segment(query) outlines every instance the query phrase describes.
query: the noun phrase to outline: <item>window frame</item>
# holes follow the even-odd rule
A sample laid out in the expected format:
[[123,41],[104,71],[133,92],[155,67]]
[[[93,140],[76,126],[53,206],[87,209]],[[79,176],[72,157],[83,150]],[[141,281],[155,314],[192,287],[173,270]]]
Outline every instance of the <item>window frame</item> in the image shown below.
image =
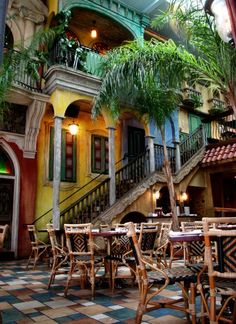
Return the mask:
[[[91,137],[91,172],[93,173],[104,174],[108,174],[109,172],[109,168],[108,170],[109,164],[109,149],[108,145],[109,141],[108,137],[96,134],[92,134]],[[101,167],[100,169],[96,167],[95,148],[95,140],[96,138],[100,140],[101,142],[100,154],[101,158],[100,159]],[[107,147],[106,145],[107,142]],[[106,167],[107,165],[107,169]]]
[[[76,158],[77,156],[77,136],[75,135],[71,135],[68,129],[62,129],[61,156],[61,177],[60,181],[63,182],[70,182],[75,183],[77,178],[76,168],[77,162]],[[49,134],[49,140],[50,138],[49,147],[49,174],[48,176],[50,181],[53,181],[53,176],[54,154],[54,127],[50,127]],[[66,166],[67,158],[69,156],[71,156],[72,161],[72,165],[70,166]],[[73,176],[69,177],[66,176],[67,172],[67,168],[72,170],[71,171],[72,175]],[[72,148],[72,153],[71,155],[67,153],[67,149],[70,145]],[[72,138],[71,142],[67,141],[67,135],[71,136]]]

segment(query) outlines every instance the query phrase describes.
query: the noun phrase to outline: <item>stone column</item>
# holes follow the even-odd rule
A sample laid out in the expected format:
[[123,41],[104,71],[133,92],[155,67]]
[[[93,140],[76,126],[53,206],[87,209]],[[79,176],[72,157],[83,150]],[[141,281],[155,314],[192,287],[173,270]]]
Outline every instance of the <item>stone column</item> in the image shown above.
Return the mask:
[[173,142],[175,146],[175,164],[176,172],[178,172],[180,170],[181,166],[180,148],[180,144],[179,146],[180,142],[178,141],[173,141]]
[[62,117],[59,117],[55,116],[54,121],[54,151],[53,172],[53,226],[56,230],[60,228],[60,210],[59,206],[60,196],[60,192],[61,170],[61,151],[62,131],[61,133],[62,127]]
[[154,140],[155,136],[147,135],[149,136],[146,136],[148,142],[148,146],[150,154],[150,171],[151,173],[155,171],[155,159],[154,144]]
[[116,190],[115,171],[115,128],[113,127],[108,127],[109,135],[109,175],[110,179],[109,190],[109,200],[110,206],[114,204],[116,200]]

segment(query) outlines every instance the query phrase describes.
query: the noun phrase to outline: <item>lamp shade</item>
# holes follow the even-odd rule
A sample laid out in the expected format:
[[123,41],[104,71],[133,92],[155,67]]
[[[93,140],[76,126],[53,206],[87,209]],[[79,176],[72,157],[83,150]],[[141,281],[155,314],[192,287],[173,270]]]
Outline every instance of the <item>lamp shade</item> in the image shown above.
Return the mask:
[[73,122],[73,123],[69,125],[69,130],[71,134],[72,135],[76,135],[78,133],[79,125]]
[[95,39],[96,37],[97,39],[97,36],[96,23],[97,22],[93,21],[93,26],[91,30],[91,38]]

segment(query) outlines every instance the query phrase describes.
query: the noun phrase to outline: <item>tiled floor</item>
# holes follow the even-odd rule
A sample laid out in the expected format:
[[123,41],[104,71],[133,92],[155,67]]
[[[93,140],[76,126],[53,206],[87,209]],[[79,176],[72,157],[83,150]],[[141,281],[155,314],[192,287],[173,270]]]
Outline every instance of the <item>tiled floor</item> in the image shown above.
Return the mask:
[[[69,290],[67,299],[63,295],[65,279],[64,275],[57,276],[55,281],[50,290],[47,290],[47,286],[49,275],[47,267],[43,265],[39,265],[35,271],[25,271],[26,261],[4,261],[0,262],[0,311],[2,315],[2,323],[10,323],[25,324],[39,322],[44,324],[59,323],[82,323],[86,324],[105,323],[119,323],[134,324],[134,319],[138,301],[138,289],[129,287],[117,288],[113,294],[111,292],[109,288],[97,287],[95,300],[91,302],[91,294],[89,289],[81,289],[75,283]],[[150,323],[160,324],[165,323],[183,324],[187,322],[183,313],[167,309],[152,311],[143,317],[143,324]],[[171,287],[161,294],[170,297],[176,297],[179,293],[178,289]]]

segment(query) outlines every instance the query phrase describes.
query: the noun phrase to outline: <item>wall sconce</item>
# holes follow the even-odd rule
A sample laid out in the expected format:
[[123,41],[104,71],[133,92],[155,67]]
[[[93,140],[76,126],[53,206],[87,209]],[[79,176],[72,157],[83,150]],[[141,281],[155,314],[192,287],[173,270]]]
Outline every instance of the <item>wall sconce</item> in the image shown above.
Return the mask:
[[76,135],[77,134],[79,129],[79,125],[77,124],[73,121],[72,124],[69,125],[69,130],[71,134],[72,135]]
[[226,1],[224,0],[206,0],[204,8],[206,13],[214,17],[217,31],[220,37],[223,41],[227,43],[229,42],[231,43],[233,38],[232,35],[232,29],[229,12]]
[[161,191],[157,190],[155,192],[155,198],[157,201],[160,197],[160,192]]
[[95,39],[96,38],[97,38],[96,21],[94,19],[93,22],[93,26],[91,30],[91,38]]
[[180,195],[180,201],[183,202],[184,202],[188,200],[188,196],[186,192],[181,192]]

